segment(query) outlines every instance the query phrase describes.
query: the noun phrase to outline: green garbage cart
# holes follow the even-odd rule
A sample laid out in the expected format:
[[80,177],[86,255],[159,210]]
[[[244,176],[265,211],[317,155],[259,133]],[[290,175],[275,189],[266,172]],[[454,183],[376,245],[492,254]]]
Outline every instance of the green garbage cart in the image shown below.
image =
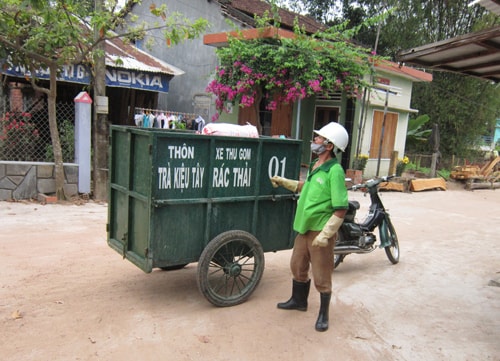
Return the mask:
[[200,292],[215,306],[231,306],[245,302],[258,285],[264,271],[264,253],[292,248],[294,233],[292,227],[296,204],[296,196],[283,188],[273,188],[269,179],[273,174],[295,179],[299,179],[300,167],[301,141],[268,137],[250,138],[204,135],[187,132],[112,125],[110,132],[109,202],[107,231],[108,245],[147,274],[156,268],[167,270],[181,268],[190,263],[197,262],[197,281]]

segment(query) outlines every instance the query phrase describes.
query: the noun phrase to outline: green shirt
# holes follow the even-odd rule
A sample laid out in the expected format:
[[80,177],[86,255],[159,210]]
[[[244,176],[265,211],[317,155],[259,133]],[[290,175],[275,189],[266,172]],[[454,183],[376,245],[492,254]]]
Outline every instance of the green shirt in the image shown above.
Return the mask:
[[313,166],[318,160],[311,163],[306,180],[302,188],[298,202],[293,228],[299,233],[303,234],[310,230],[317,231],[321,231],[328,220],[336,210],[343,209],[348,209],[348,199],[347,190],[345,184],[345,174],[343,168],[338,162],[336,158],[333,158],[312,171]]

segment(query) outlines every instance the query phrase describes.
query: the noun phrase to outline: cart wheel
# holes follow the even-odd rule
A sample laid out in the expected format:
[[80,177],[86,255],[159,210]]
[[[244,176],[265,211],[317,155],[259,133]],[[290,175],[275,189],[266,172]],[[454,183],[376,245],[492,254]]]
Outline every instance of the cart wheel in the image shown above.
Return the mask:
[[262,276],[264,268],[264,255],[262,247],[257,239],[252,235],[246,232],[238,230],[232,230],[220,234],[211,241],[203,251],[198,264],[198,276],[197,281],[200,292],[213,304],[220,307],[234,306],[247,300],[258,284]]

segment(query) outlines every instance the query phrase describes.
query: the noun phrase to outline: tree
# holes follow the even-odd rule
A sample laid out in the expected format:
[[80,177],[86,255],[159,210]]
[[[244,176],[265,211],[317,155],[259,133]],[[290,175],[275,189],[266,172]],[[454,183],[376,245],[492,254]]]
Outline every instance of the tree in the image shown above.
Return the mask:
[[[124,16],[138,0],[129,0],[122,12],[118,11],[116,1],[108,1],[102,9],[89,12],[92,7],[90,1],[68,0],[0,0],[0,59],[4,59],[8,65],[21,65],[30,70],[31,76],[30,80],[33,88],[47,95],[50,133],[53,147],[55,168],[56,196],[60,200],[65,199],[63,161],[56,116],[57,75],[64,65],[85,63],[92,66],[96,58],[103,58],[103,51],[99,47],[109,36],[121,36],[133,39],[144,35],[151,27],[141,24],[120,35],[108,33],[115,26],[123,23]],[[190,22],[176,14],[168,15],[166,6],[151,6],[151,11],[162,23],[151,25],[155,28],[164,28],[167,44],[173,44],[198,36],[206,29],[208,22],[203,19]],[[36,70],[46,70],[51,74],[48,87],[36,77]],[[92,29],[98,29],[98,37],[92,37]]]
[[[377,49],[377,53],[397,61],[397,54],[400,50],[407,49],[446,39],[490,27],[499,23],[500,18],[488,13],[481,5],[469,6],[470,0],[458,0],[454,1],[440,0],[425,1],[421,0],[358,0],[355,7],[348,0],[338,0],[334,2],[343,9],[342,18],[347,18],[350,26],[355,26],[363,19],[391,8],[395,10],[389,16],[378,24],[358,33],[355,39],[363,44]],[[486,81],[449,73],[433,72],[433,81],[429,83],[415,83],[412,96],[412,107],[427,115],[439,125],[441,140],[441,152],[445,155],[453,155],[465,156],[472,145],[490,128],[494,127],[494,122],[500,113],[500,90]],[[303,4],[316,5],[321,4],[322,0],[302,0]],[[323,9],[322,14],[327,13],[329,9]],[[360,20],[359,14],[364,14]]]
[[468,156],[471,151],[478,143],[482,136],[488,134],[489,129],[493,127],[500,114],[500,91],[488,82],[482,80],[471,78],[458,74],[435,72],[431,83],[425,84],[419,84],[415,86],[412,107],[418,109],[423,113],[428,114],[439,127],[441,141],[440,152],[447,156],[455,155],[462,156]]
[[[245,40],[239,35],[229,38],[228,46],[217,49],[217,54],[220,59],[220,65],[216,70],[215,78],[206,89],[217,96],[216,107],[219,112],[223,111],[227,102],[238,103],[242,107],[254,107],[257,120],[260,102],[264,98],[267,110],[274,110],[279,102],[289,103],[315,94],[338,90],[345,90],[354,96],[359,88],[369,86],[365,76],[374,72],[373,61],[377,61],[368,49],[357,46],[349,41],[353,34],[362,27],[347,31],[344,24],[310,36],[305,34],[297,24],[294,29],[294,37],[290,39],[277,36]],[[258,27],[263,30],[271,23],[271,18],[267,14],[258,21]],[[279,28],[279,20],[275,13],[272,23]],[[257,127],[261,126],[258,120]]]
[[431,133],[431,129],[424,129],[424,125],[430,120],[430,116],[426,115],[420,115],[414,118],[409,118],[406,139],[406,149],[412,151],[421,151],[421,145],[426,143]]
[[[298,1],[281,0],[277,0],[277,3],[280,7],[287,8],[294,12],[299,13],[306,13],[310,16],[325,24],[333,24],[332,19],[335,18],[335,14],[340,14],[342,10],[342,2],[337,0],[320,0]],[[337,24],[343,22],[341,21],[337,21]]]

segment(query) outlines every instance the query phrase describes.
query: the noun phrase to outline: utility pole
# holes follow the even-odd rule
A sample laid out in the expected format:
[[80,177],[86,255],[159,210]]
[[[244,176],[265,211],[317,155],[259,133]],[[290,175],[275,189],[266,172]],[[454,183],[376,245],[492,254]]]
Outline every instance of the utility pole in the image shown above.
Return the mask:
[[382,155],[382,149],[383,145],[386,122],[388,108],[389,94],[396,95],[397,97],[398,93],[394,89],[402,90],[399,88],[377,84],[377,89],[385,91],[385,96],[384,109],[382,125],[379,145],[378,154],[376,173],[376,177],[378,177],[380,172],[380,168]]
[[[94,197],[96,200],[107,201],[108,167],[108,159],[107,157],[109,128],[107,110],[103,112],[101,107],[103,100],[106,100],[105,63],[105,55],[104,55],[94,58],[94,109],[93,113],[94,117],[93,130],[93,181]],[[105,42],[103,39],[105,35],[104,30],[96,27],[94,30],[94,38],[97,44],[96,49],[103,54],[105,54]],[[98,13],[103,11],[103,0],[95,0],[95,9]]]

